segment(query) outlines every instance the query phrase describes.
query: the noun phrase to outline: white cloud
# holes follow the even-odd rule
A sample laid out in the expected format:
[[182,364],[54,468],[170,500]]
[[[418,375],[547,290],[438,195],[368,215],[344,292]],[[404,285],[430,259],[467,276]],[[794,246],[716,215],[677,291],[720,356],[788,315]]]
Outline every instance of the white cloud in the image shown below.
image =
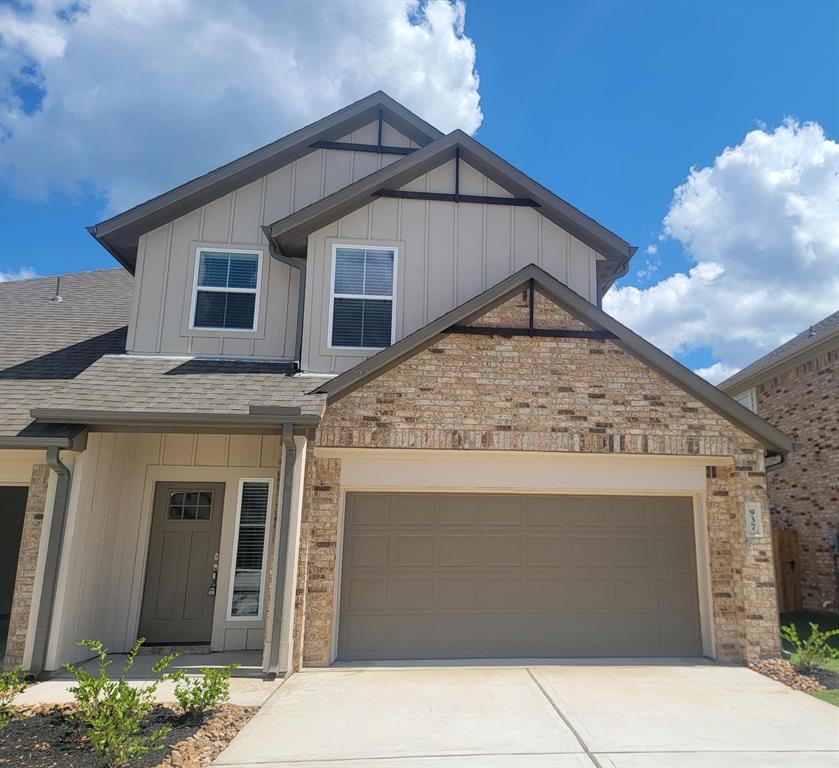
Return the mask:
[[708,168],[692,169],[685,183],[676,189],[663,225],[663,234],[680,242],[694,265],[688,272],[673,274],[646,288],[618,287],[604,297],[605,309],[671,354],[709,347],[717,361],[701,373],[717,381],[777,346],[811,324],[839,309],[839,144],[826,137],[820,125],[789,120],[772,131],[752,130],[739,145],[724,150]]
[[695,369],[694,372],[712,383],[717,384],[736,373],[740,369],[736,366],[731,366],[718,362],[707,367]]
[[658,248],[656,245],[652,244],[646,247],[644,252],[649,255],[654,255],[658,253]]
[[[71,193],[88,189],[105,194],[110,211],[125,208],[255,148],[380,88],[446,132],[458,126],[472,134],[481,123],[474,43],[464,32],[465,7],[462,0],[291,3],[244,2],[206,3],[199,0],[99,0],[79,9],[69,3],[41,2],[26,7],[0,6],[0,138],[0,177],[19,194],[40,198],[56,190]],[[19,83],[44,90],[41,109],[30,114],[20,96]]]
[[28,267],[22,267],[16,271],[10,272],[0,270],[0,283],[12,281],[31,279],[38,276],[36,271],[32,268]]

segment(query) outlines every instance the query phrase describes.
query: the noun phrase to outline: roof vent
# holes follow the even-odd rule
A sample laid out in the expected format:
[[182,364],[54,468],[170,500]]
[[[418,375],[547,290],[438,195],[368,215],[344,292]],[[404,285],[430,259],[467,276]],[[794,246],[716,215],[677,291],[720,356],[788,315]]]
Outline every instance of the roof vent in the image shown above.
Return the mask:
[[60,294],[60,274],[58,277],[57,275],[55,294],[50,300],[50,301],[55,303],[59,303],[63,302],[63,298]]
[[813,338],[816,334],[815,326],[810,325],[809,331],[808,338]]

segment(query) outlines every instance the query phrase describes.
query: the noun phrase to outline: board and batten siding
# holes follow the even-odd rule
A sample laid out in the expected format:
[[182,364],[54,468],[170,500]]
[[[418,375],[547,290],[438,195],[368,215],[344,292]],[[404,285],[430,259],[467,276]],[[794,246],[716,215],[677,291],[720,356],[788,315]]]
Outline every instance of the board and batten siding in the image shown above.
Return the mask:
[[[330,349],[328,335],[332,250],[334,244],[395,246],[398,250],[395,329],[396,341],[533,262],[593,303],[597,302],[596,261],[602,258],[594,250],[540,214],[537,209],[520,206],[490,205],[387,198],[380,198],[310,235],[309,239],[303,353],[304,370],[338,373],[353,367],[375,351]],[[455,185],[455,164],[453,160],[404,185],[403,190],[452,193]],[[511,197],[509,193],[462,160],[460,164],[460,190],[461,194]]]
[[276,499],[281,451],[281,436],[275,435],[90,433],[86,452],[76,455],[53,621],[54,632],[48,648],[47,669],[55,669],[65,662],[78,660],[90,654],[76,645],[81,638],[96,638],[116,653],[128,651],[137,636],[144,581],[155,482],[225,482],[225,491],[219,559],[218,588],[214,612],[212,650],[262,649],[263,620],[227,620],[227,615],[239,479],[273,479],[272,515]]
[[[267,175],[146,234],[139,238],[134,298],[126,348],[133,353],[201,355],[267,359],[293,359],[295,351],[299,272],[270,256],[262,228],[400,158],[396,155],[317,149]],[[223,331],[189,330],[195,255],[197,246],[260,250],[264,255],[257,331]],[[339,139],[344,142],[376,144],[378,125],[375,121]],[[385,122],[382,140],[386,145],[410,147],[418,145]]]

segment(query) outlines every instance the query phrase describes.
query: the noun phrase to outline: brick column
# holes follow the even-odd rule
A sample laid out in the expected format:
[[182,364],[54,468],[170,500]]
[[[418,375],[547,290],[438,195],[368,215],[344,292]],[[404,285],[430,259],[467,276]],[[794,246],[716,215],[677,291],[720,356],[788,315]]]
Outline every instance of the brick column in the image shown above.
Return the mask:
[[17,567],[12,608],[3,667],[8,669],[23,663],[24,652],[33,597],[34,584],[45,509],[50,470],[48,465],[38,464],[33,467],[28,493]]
[[330,653],[335,595],[335,576],[340,495],[340,460],[319,458],[312,455],[307,465],[303,503],[303,525],[300,551],[295,622],[295,668],[329,666]]
[[[720,661],[745,662],[780,654],[780,646],[769,509],[762,449],[750,444],[741,446],[733,467],[709,467],[707,504],[710,550],[714,626],[717,656]],[[758,502],[763,510],[764,537],[760,539],[747,539],[745,535],[745,505],[747,501]]]

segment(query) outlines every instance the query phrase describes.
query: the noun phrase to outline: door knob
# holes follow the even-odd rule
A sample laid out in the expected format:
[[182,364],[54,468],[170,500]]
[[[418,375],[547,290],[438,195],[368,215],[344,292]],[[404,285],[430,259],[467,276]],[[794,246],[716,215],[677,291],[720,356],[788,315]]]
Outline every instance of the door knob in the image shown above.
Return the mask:
[[213,597],[216,595],[217,586],[218,570],[218,553],[215,554],[214,563],[212,569],[211,580],[210,585],[207,592],[208,596]]

